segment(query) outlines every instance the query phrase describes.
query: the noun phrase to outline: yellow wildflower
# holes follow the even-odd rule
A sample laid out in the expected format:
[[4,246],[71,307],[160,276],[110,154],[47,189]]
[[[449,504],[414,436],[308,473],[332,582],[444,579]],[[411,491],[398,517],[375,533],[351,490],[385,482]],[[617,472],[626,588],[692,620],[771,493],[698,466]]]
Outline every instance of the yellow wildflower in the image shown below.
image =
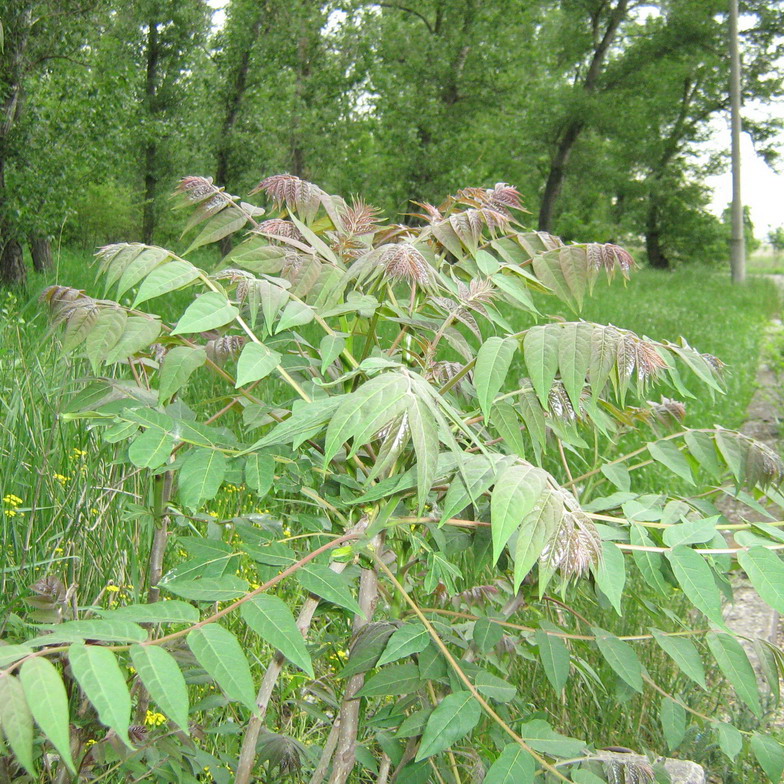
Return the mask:
[[159,726],[166,722],[166,718],[162,713],[155,712],[148,710],[145,715],[144,724],[150,726]]
[[72,450],[74,456],[78,458],[87,456],[87,451],[74,447]]
[[23,500],[17,496],[13,494],[9,493],[3,497],[3,503],[9,506],[16,507],[20,506],[23,502]]
[[64,485],[71,480],[71,477],[66,476],[59,473],[53,473],[53,478],[58,481],[62,485]]
[[120,586],[114,585],[115,584],[110,584],[105,587],[106,592],[118,592],[121,590]]

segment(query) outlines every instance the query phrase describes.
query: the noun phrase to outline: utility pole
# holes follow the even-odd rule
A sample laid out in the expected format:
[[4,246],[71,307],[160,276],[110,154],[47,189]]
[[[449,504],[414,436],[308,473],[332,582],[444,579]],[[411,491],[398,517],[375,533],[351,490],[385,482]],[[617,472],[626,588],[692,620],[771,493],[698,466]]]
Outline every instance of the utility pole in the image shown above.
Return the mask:
[[740,142],[741,126],[740,107],[741,103],[739,46],[738,37],[738,0],[730,0],[729,31],[730,57],[730,93],[731,115],[732,200],[731,209],[731,275],[733,283],[742,283],[746,278],[743,209],[741,194],[741,159]]

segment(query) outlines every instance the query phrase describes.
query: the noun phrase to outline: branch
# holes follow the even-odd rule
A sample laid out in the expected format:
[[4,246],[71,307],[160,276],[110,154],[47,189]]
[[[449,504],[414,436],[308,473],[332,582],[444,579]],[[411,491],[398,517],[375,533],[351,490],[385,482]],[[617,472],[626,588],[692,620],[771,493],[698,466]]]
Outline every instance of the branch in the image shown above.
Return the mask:
[[393,9],[405,12],[413,15],[420,19],[425,25],[431,35],[435,35],[435,30],[427,18],[421,13],[413,9],[389,2],[379,2],[374,4],[383,7]]

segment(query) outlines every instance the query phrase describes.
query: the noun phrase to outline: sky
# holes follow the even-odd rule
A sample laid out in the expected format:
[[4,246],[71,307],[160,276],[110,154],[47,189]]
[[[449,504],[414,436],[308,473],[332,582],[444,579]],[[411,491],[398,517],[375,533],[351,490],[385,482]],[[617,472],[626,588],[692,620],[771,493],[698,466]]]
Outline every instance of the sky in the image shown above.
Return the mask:
[[[750,138],[745,132],[741,137],[741,194],[743,203],[749,207],[756,238],[765,241],[770,230],[784,225],[784,138],[780,139],[779,147],[782,155],[782,161],[778,166],[780,172],[773,171],[756,153]],[[729,150],[730,144],[729,116],[714,121],[712,139],[708,144],[711,149],[726,150],[727,171],[719,175],[708,177],[706,182],[713,191],[713,196],[710,206],[711,211],[719,217],[731,200],[732,181],[729,170],[730,154]],[[772,113],[784,120],[784,106],[774,107]]]

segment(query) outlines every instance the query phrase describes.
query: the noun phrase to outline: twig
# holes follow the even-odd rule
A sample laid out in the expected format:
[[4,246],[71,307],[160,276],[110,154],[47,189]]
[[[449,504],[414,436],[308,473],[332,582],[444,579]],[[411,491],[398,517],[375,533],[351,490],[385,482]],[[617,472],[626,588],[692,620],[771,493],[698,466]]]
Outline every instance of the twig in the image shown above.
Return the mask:
[[[345,784],[356,763],[356,743],[359,726],[359,715],[361,704],[356,695],[364,684],[365,674],[359,673],[349,678],[346,685],[339,715],[340,726],[332,771],[328,784]],[[378,596],[378,576],[375,569],[363,569],[360,580],[358,600],[363,616],[355,616],[353,627],[354,636],[368,623],[374,614]],[[374,554],[383,542],[383,531],[371,544]]]
[[[286,659],[280,651],[276,651],[264,675],[256,699],[257,712],[251,717],[242,740],[242,746],[237,764],[237,773],[234,780],[234,784],[248,784],[256,757],[256,746],[272,695]],[[307,634],[320,600],[310,595],[304,602],[297,618],[297,625],[304,638]],[[359,537],[366,531],[370,521],[366,516],[348,532],[353,537]],[[348,564],[334,561],[328,566],[336,574],[341,574]]]

